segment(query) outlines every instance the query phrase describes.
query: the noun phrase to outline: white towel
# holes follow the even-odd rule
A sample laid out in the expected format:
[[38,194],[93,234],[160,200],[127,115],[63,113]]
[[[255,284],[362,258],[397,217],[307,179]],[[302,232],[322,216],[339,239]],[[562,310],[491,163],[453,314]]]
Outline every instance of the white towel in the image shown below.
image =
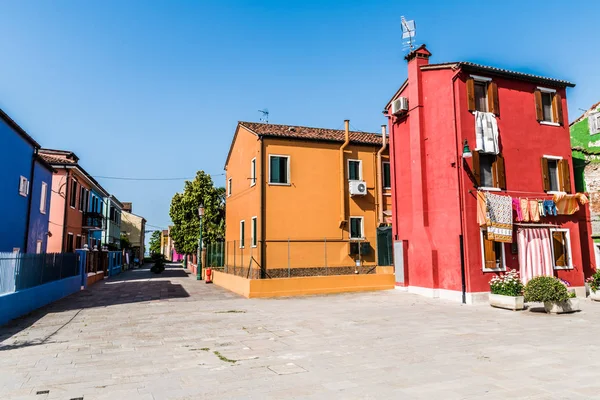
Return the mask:
[[498,135],[498,127],[496,117],[493,113],[475,111],[476,146],[475,150],[484,153],[495,154],[499,154]]

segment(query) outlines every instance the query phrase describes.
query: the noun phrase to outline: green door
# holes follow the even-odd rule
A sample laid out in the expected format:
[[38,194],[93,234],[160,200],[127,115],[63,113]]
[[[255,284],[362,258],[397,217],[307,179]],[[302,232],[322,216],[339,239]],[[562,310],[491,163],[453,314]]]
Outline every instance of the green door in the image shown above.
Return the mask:
[[378,266],[393,266],[393,254],[392,231],[392,227],[381,227],[377,229],[377,244]]

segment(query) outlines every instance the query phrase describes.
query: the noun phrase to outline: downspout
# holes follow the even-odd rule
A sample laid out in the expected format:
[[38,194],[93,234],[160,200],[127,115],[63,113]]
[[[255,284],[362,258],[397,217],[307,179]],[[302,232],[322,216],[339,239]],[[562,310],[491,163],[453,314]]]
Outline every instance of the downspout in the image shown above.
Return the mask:
[[382,174],[383,176],[382,167],[382,155],[383,151],[387,148],[386,125],[381,125],[382,135],[382,146],[377,153],[376,169],[377,171],[377,179],[378,211],[378,226],[380,226],[384,223],[383,212],[383,187]]
[[28,189],[28,201],[26,219],[26,223],[24,239],[24,243],[23,252],[26,253],[28,252],[28,245],[30,224],[32,200],[34,187],[33,186],[34,182],[35,168],[35,160],[38,153],[38,149],[34,147],[34,152],[32,156],[30,175],[30,181]]
[[71,183],[70,175],[70,171],[68,168],[64,167],[66,171],[65,199],[65,203],[63,221],[63,233],[61,242],[61,246],[62,252],[66,252],[67,247],[65,242],[67,235],[67,215],[69,203],[70,187],[70,181]]
[[266,270],[267,266],[266,261],[266,217],[265,213],[266,205],[265,199],[266,189],[266,176],[265,172],[266,168],[266,160],[267,158],[264,154],[264,142],[263,138],[259,135],[260,147],[261,172],[260,179],[261,184],[260,193],[260,201],[261,241],[260,247],[261,257],[261,279],[266,279]]
[[345,201],[346,185],[344,173],[345,168],[344,167],[345,162],[344,152],[345,148],[349,145],[350,140],[349,135],[349,120],[344,120],[345,128],[345,140],[340,148],[339,152],[340,160],[340,199],[341,203],[340,224],[339,222],[340,228],[343,228],[346,222],[346,212]]

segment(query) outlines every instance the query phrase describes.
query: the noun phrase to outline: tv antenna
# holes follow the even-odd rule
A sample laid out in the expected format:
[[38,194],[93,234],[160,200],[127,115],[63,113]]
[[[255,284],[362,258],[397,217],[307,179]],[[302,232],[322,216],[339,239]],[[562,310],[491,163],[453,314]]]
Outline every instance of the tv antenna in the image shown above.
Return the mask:
[[262,113],[262,116],[259,120],[268,124],[270,122],[268,121],[269,115],[269,110],[266,108],[262,110],[258,110],[258,112]]
[[403,46],[404,49],[409,48],[407,49],[413,50],[415,46],[416,42],[415,42],[414,38],[416,34],[416,25],[414,20],[407,21],[403,15],[401,19],[402,34]]

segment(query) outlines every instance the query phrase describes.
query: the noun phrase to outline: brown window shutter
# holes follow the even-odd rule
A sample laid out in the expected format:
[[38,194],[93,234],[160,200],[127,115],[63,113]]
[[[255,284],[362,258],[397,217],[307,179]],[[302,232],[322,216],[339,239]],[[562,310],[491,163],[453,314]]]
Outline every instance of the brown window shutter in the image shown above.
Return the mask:
[[472,78],[468,78],[466,82],[467,90],[468,106],[468,110],[470,111],[474,111],[476,110],[475,99],[475,92],[474,79]]
[[504,159],[502,155],[498,154],[494,163],[494,169],[493,167],[494,175],[494,179],[495,187],[502,189],[506,189],[505,166]]
[[568,160],[559,160],[558,165],[560,177],[561,177],[560,182],[561,191],[568,193],[571,193],[571,188],[570,171],[569,164]]
[[541,91],[539,90],[535,90],[534,95],[535,98],[536,114],[537,121],[541,121],[543,120],[542,101]]
[[488,84],[487,97],[488,95],[488,111],[496,115],[499,115],[499,110],[498,91],[497,84],[493,81]]
[[562,125],[563,125],[563,115],[562,104],[562,100],[561,96],[557,93],[553,96],[553,110],[554,122],[558,123]]
[[567,267],[566,259],[565,238],[565,232],[552,232],[554,255],[555,266],[560,267]]
[[479,153],[478,151],[472,151],[472,166],[473,164],[472,170],[473,176],[475,180],[475,183],[477,187],[481,186],[480,170]]
[[484,234],[483,244],[484,242],[484,264],[486,269],[493,269],[497,268],[496,262],[495,245],[493,241],[487,239]]
[[543,183],[543,190],[547,192],[548,191],[550,190],[549,172],[548,165],[548,160],[542,156],[541,160],[541,164]]

